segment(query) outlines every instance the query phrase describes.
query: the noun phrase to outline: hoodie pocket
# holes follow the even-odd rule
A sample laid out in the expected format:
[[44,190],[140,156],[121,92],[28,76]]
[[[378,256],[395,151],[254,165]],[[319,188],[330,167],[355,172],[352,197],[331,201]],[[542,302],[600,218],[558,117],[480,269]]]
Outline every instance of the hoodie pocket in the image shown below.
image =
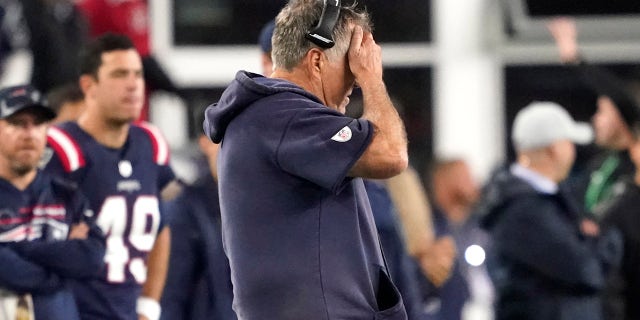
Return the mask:
[[375,315],[375,320],[406,320],[407,316],[403,302],[400,293],[384,270],[380,268],[379,273],[379,287],[376,295],[376,299],[379,311]]

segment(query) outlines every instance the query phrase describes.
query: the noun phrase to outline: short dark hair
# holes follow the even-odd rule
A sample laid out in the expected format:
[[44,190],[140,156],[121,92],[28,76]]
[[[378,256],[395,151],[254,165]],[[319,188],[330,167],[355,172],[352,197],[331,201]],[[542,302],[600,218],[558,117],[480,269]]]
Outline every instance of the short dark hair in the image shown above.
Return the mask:
[[69,83],[64,85],[59,86],[49,91],[47,95],[47,100],[51,108],[57,112],[59,112],[62,106],[66,103],[75,103],[84,100],[84,94],[81,89],[77,83]]
[[102,54],[113,51],[135,49],[133,42],[125,35],[109,33],[106,33],[91,41],[81,52],[79,58],[80,65],[79,66],[80,75],[91,75],[97,78],[98,70],[102,63]]

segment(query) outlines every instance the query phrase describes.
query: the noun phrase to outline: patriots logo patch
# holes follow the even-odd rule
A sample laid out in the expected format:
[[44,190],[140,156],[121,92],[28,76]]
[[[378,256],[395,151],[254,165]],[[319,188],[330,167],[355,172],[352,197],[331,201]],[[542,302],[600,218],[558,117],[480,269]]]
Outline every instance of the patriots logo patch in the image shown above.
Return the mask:
[[339,142],[345,142],[349,141],[352,137],[352,133],[351,129],[347,126],[345,126],[330,139]]

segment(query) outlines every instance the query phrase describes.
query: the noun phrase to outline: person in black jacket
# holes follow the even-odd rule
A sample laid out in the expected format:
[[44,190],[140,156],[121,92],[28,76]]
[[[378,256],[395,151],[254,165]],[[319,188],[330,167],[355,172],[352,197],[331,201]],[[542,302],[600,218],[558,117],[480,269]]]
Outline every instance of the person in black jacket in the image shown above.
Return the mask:
[[597,110],[593,116],[592,121],[595,132],[595,143],[605,151],[602,156],[596,157],[588,166],[588,175],[574,184],[575,193],[584,203],[584,208],[591,213],[603,211],[595,209],[598,205],[611,197],[614,185],[618,182],[633,175],[634,167],[630,160],[628,151],[634,139],[631,128],[634,123],[640,119],[639,109],[632,95],[627,91],[624,83],[615,75],[603,68],[587,63],[580,54],[577,41],[577,30],[574,20],[567,18],[558,18],[551,21],[548,26],[557,46],[561,61],[574,69],[581,81],[598,95]]
[[487,186],[481,203],[482,225],[491,234],[493,247],[488,256],[488,270],[496,290],[495,319],[543,319],[548,320],[559,319],[603,319],[599,294],[604,285],[606,269],[616,261],[621,241],[615,232],[598,237],[597,226],[584,224],[578,208],[557,185],[567,177],[575,159],[575,143],[589,143],[592,135],[589,125],[576,123],[562,107],[553,102],[534,102],[518,113],[513,126],[512,139],[517,152],[517,161],[507,169],[498,171]]
[[634,128],[635,140],[630,149],[631,159],[635,166],[635,175],[624,180],[615,188],[613,198],[600,206],[598,214],[602,217],[602,224],[604,228],[616,228],[623,234],[624,248],[621,267],[608,278],[605,294],[605,315],[607,320],[623,320],[640,319],[640,306],[636,302],[640,297],[640,247],[640,217],[638,210],[640,203],[640,123],[636,122]]
[[219,145],[212,143],[206,136],[202,135],[198,138],[198,144],[208,164],[199,166],[206,169],[193,185],[186,186],[178,197],[166,203],[164,209],[172,233],[171,252],[166,283],[161,303],[162,311],[161,320],[199,320],[212,319],[233,320],[237,318],[232,308],[233,295],[228,261],[223,249],[220,211],[217,182],[217,157]]

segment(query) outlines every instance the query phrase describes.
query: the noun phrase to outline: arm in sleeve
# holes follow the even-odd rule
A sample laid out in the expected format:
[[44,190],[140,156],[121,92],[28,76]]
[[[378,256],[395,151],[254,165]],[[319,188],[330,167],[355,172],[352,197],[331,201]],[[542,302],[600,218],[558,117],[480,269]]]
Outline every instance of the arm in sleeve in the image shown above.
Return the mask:
[[21,255],[45,267],[63,277],[74,278],[82,278],[91,277],[97,275],[104,265],[104,258],[106,247],[105,238],[101,229],[96,225],[91,212],[88,208],[88,201],[78,193],[75,193],[73,201],[72,210],[76,214],[72,219],[74,224],[81,222],[87,224],[89,230],[86,239],[71,239],[60,241],[40,241],[22,242],[16,243],[16,248]]
[[98,227],[91,226],[87,239],[77,239],[58,241],[43,241],[21,242],[16,244],[16,249],[19,254],[27,259],[45,267],[55,273],[63,277],[70,278],[83,278],[95,276],[100,271],[104,264],[105,244],[104,236]]
[[170,255],[168,272],[166,282],[166,287],[162,296],[161,302],[163,319],[178,319],[185,318],[193,304],[192,295],[197,280],[198,266],[202,266],[203,262],[199,258],[200,250],[197,244],[197,238],[189,210],[183,201],[177,200],[166,203],[165,208],[165,213],[167,216],[167,222],[171,230],[171,251],[180,253]]
[[494,235],[494,242],[501,252],[541,274],[553,280],[570,288],[591,290],[601,288],[604,284],[604,277],[600,262],[595,251],[586,241],[581,239],[577,230],[561,217],[562,214],[557,207],[549,203],[542,204],[538,201],[527,199],[513,201],[503,219],[496,227]]
[[328,108],[322,107],[311,107],[299,112],[289,121],[276,152],[278,165],[285,171],[295,176],[303,178],[332,191],[337,194],[341,191],[346,182],[350,181],[347,175],[348,172],[365,150],[370,142],[373,130],[369,122],[365,120],[350,118]]
[[0,281],[1,286],[16,292],[45,293],[52,292],[61,287],[62,283],[60,278],[55,274],[50,272],[41,266],[18,255],[13,249],[6,246],[0,246]]

